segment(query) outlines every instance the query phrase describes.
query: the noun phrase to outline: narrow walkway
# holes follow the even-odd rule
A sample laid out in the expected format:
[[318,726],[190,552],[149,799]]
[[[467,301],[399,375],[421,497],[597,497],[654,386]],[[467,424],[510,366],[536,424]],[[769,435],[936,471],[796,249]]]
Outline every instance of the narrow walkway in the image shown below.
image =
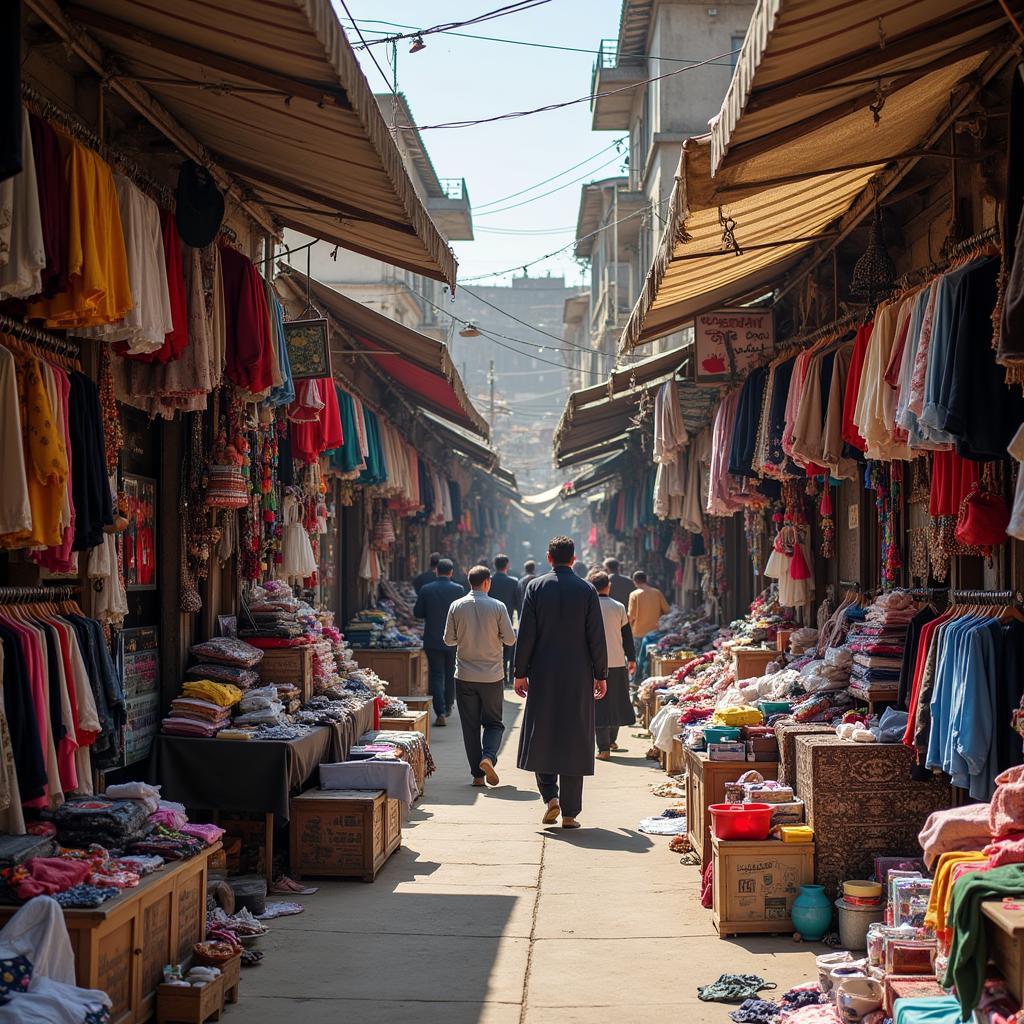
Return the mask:
[[321,881],[304,914],[275,921],[262,946],[267,955],[262,966],[244,971],[241,1004],[227,1015],[254,1024],[337,1024],[344,1021],[432,1024],[590,1024],[598,1020],[651,1024],[685,1021],[728,1022],[728,1006],[698,1002],[695,989],[726,971],[756,972],[784,988],[814,975],[813,952],[785,938],[757,937],[721,942],[713,929],[710,912],[699,907],[699,872],[668,851],[668,839],[637,833],[637,821],[664,809],[668,802],[650,795],[649,784],[665,777],[644,758],[647,742],[622,729],[619,742],[629,750],[597,766],[597,775],[586,784],[581,832],[541,827],[542,805],[529,775],[514,768],[522,703],[506,690],[506,738],[499,766],[502,786],[488,791],[471,788],[457,718],[448,728],[432,730],[432,750],[439,770],[427,783],[425,796],[412,810],[403,843],[373,884]]

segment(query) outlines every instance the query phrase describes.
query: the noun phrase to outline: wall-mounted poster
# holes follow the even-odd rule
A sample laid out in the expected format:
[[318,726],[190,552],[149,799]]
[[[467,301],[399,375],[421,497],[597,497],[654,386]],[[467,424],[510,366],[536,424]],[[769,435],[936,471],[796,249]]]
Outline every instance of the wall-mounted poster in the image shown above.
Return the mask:
[[329,326],[326,318],[312,318],[284,322],[284,331],[292,378],[295,380],[324,378],[332,376],[330,349]]
[[122,547],[124,579],[126,590],[151,590],[156,588],[156,481],[152,478],[126,473],[122,475],[122,489],[127,501],[128,528],[119,536]]
[[743,375],[745,371],[762,362],[770,355],[774,346],[773,318],[771,310],[744,309],[740,308],[715,311],[697,316],[695,323],[696,377],[697,382],[722,382]]
[[141,627],[121,630],[117,635],[117,665],[126,701],[127,719],[125,727],[122,762],[126,765],[148,758],[153,739],[159,729],[160,718],[159,671],[159,635],[156,627]]

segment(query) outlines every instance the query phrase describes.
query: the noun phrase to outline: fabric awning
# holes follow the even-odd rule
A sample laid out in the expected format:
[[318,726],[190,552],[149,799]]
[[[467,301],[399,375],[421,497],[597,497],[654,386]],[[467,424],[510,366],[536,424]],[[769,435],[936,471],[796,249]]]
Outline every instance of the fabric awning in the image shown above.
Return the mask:
[[292,268],[280,263],[278,281],[291,289],[294,296],[305,297],[308,286],[314,305],[323,310],[345,334],[356,350],[365,349],[365,359],[377,366],[380,371],[410,395],[412,402],[485,438],[489,436],[488,425],[469,399],[445,345],[404,326]]
[[521,500],[524,505],[546,505],[554,499],[558,497],[562,489],[563,484],[557,484],[552,487],[544,491],[535,494],[522,496]]
[[607,458],[589,468],[562,489],[561,498],[566,500],[583,495],[603,485],[621,473],[625,464],[625,457],[623,453],[618,453]]
[[[846,102],[832,104],[832,91],[827,88],[815,102],[822,106],[790,125],[794,131],[774,131],[769,108],[755,118],[755,136],[743,148],[738,144],[747,114],[733,119],[731,137],[723,126],[731,121],[724,109],[711,134],[684,142],[668,218],[656,259],[619,342],[623,352],[669,334],[690,323],[697,313],[724,306],[772,287],[814,244],[827,239],[835,221],[848,212],[875,174],[927,141],[950,108],[951,91],[982,64],[995,44],[991,34],[983,33],[938,60],[930,48],[914,53],[914,68],[901,75],[883,77],[880,93],[875,68],[860,73],[860,91]],[[744,53],[772,53],[771,7],[780,26],[790,16],[798,40],[800,15],[817,22],[830,47],[846,45],[842,27],[876,3],[837,5],[831,0],[762,0],[744,46]],[[779,50],[777,68],[788,68],[799,88],[801,61],[819,60],[814,43],[798,44],[791,35]],[[736,96],[762,73],[752,55],[736,71],[726,104],[740,104]],[[735,143],[712,176],[713,158],[727,139]],[[863,45],[863,32],[852,37],[851,50]],[[905,8],[929,8],[925,2],[910,2]]]
[[286,226],[455,286],[456,260],[417,195],[363,73],[329,0],[174,0],[173,4],[146,0],[79,0],[61,5],[65,16],[88,32],[113,57],[112,76],[138,81],[206,147],[213,161],[250,189],[254,198]]
[[467,431],[456,426],[447,420],[423,409],[423,415],[428,425],[428,429],[442,442],[447,449],[464,458],[474,465],[488,472],[498,472],[499,454],[486,443]]

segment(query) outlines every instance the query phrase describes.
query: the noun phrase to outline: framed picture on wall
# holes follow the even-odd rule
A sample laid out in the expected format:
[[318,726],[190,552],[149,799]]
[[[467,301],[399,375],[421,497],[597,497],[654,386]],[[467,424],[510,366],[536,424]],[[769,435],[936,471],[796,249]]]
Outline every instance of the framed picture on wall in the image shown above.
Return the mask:
[[284,323],[284,332],[292,378],[296,380],[325,378],[332,376],[328,319],[316,318],[295,320]]
[[155,590],[157,585],[156,560],[156,480],[149,477],[126,473],[122,475],[122,489],[127,502],[128,528],[118,536],[122,548],[123,570],[126,590]]

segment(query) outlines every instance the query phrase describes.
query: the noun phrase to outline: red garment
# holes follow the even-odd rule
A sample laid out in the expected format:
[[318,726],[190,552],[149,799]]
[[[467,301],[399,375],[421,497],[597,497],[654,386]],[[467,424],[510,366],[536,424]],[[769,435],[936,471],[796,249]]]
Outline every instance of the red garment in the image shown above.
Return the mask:
[[151,357],[160,362],[166,362],[178,359],[189,343],[189,315],[186,286],[183,269],[183,258],[181,242],[177,229],[174,214],[162,210],[161,221],[168,286],[172,316],[173,330],[165,336],[164,346]]
[[236,385],[252,394],[258,394],[270,388],[273,382],[270,323],[262,279],[252,262],[243,255],[225,245],[220,250],[225,309],[226,356],[225,375]]
[[307,463],[316,461],[322,452],[341,447],[344,439],[336,391],[330,378],[318,379],[320,394],[324,404],[317,421],[292,422],[291,427],[291,444],[293,457]]
[[928,652],[935,629],[953,617],[951,612],[947,610],[935,619],[922,627],[919,639],[912,678],[911,692],[907,703],[908,717],[908,722],[902,739],[902,743],[913,748],[916,729],[916,720],[917,708]]
[[302,636],[293,638],[277,637],[246,637],[245,642],[251,646],[266,650],[271,649],[298,647],[305,646],[314,642],[314,638]]
[[39,895],[52,895],[66,890],[85,881],[91,870],[91,866],[88,862],[61,858],[44,858],[36,857],[28,860],[24,865],[30,876],[16,883],[13,888],[18,899],[27,900]]
[[944,516],[957,516],[963,499],[980,477],[980,464],[961,457],[954,451],[935,451],[933,455],[929,509],[929,515],[933,517]]
[[844,396],[842,424],[842,436],[844,441],[861,452],[866,451],[867,445],[865,440],[860,434],[853,420],[859,394],[863,365],[873,326],[873,321],[869,321],[858,329],[851,357]]
[[990,867],[995,868],[1010,864],[1024,863],[1024,834],[1018,833],[998,840],[987,846],[982,851],[989,860]]

